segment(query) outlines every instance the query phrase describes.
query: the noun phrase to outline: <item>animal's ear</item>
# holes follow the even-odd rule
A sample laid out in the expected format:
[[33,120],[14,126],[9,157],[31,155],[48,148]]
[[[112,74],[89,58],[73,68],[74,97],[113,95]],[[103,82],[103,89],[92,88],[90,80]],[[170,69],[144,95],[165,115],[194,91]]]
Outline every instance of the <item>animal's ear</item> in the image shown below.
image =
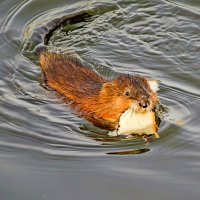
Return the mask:
[[154,80],[148,80],[148,83],[152,91],[156,92],[159,91],[159,85],[158,81]]
[[107,82],[109,83],[104,83],[103,86],[103,90],[109,94],[113,94],[115,92],[116,88],[116,84],[111,82]]

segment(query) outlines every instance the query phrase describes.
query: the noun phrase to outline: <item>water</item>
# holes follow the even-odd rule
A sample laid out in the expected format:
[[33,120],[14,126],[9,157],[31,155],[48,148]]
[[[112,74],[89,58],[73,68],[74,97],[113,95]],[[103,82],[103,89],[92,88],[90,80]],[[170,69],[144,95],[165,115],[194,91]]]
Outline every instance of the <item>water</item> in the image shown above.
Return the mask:
[[[200,193],[200,164],[199,147],[200,137],[199,131],[200,95],[199,69],[200,57],[200,2],[192,0],[164,1],[159,0],[105,1],[68,1],[60,0],[54,1],[0,0],[0,9],[0,113],[0,197],[4,200],[38,200],[46,199],[50,200],[79,199],[91,200],[110,199],[118,200],[125,199],[153,199],[198,200]],[[149,144],[140,139],[134,140],[119,140],[111,139],[105,135],[99,134],[82,119],[77,117],[53,92],[49,91],[42,86],[41,72],[35,50],[37,46],[43,44],[44,35],[60,18],[86,11],[92,16],[71,26],[64,26],[55,30],[51,35],[48,45],[51,50],[76,52],[102,75],[106,77],[112,77],[119,73],[133,73],[142,74],[152,79],[157,79],[161,81],[161,89],[158,95],[162,102],[168,106],[169,110],[161,124],[159,133],[160,139],[154,140]],[[80,128],[86,126],[88,130]]]

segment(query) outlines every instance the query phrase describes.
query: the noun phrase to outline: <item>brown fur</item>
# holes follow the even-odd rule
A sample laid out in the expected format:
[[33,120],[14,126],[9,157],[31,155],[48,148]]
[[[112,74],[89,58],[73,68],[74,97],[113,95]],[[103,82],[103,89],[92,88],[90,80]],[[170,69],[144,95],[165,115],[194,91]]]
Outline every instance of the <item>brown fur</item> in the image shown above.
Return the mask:
[[[109,130],[113,130],[118,128],[119,119],[122,113],[135,103],[139,105],[139,108],[147,104],[149,108],[140,108],[141,112],[147,109],[153,109],[157,102],[157,95],[150,88],[147,81],[144,77],[128,75],[123,74],[112,80],[106,80],[89,67],[84,66],[76,61],[73,57],[65,55],[45,52],[40,54],[40,63],[47,82],[48,86],[55,90],[60,94],[64,95],[71,103],[71,107],[80,115],[97,126]],[[129,92],[129,97],[125,94]]]

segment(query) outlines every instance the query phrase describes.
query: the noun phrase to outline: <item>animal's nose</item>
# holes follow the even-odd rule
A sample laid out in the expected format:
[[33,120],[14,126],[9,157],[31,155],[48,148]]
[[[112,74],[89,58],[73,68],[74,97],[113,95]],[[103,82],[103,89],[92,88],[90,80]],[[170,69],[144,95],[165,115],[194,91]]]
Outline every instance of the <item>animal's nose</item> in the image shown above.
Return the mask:
[[143,101],[138,105],[143,108],[147,108],[148,106],[148,102]]
[[144,108],[147,108],[147,104],[145,104],[141,106]]

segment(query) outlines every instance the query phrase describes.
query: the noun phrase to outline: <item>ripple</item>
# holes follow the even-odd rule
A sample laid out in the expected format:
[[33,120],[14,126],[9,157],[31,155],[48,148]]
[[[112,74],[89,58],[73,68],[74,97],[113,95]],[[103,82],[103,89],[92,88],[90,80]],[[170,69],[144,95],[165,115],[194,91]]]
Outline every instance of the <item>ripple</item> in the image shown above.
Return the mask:
[[[5,0],[0,2],[0,129],[1,187],[1,196],[5,199],[51,199],[71,197],[71,199],[89,199],[93,196],[98,199],[105,197],[105,199],[131,199],[132,195],[137,199],[199,199],[199,166],[200,136],[199,131],[200,95],[199,68],[200,58],[199,53],[200,44],[199,35],[200,29],[199,2],[188,0],[141,0],[112,0],[108,2],[92,0],[88,1],[81,0],[73,1],[60,0],[56,1],[18,0]],[[161,82],[160,86],[159,97],[163,105],[167,105],[168,111],[164,113],[159,132],[161,138],[146,142],[142,138],[129,139],[108,137],[104,131],[100,130],[76,116],[62,100],[52,91],[43,86],[37,53],[43,47],[45,42],[49,50],[64,52],[69,51],[75,52],[101,74],[107,78],[111,78],[120,73],[142,74],[151,79],[157,79]],[[80,13],[88,13],[84,18],[67,25],[63,22],[73,16],[81,16]],[[63,21],[62,27],[58,25]],[[79,189],[74,192],[75,187]],[[49,38],[45,39],[47,34]]]
[[[185,17],[182,8],[174,7],[170,4],[157,4],[153,2],[132,3],[127,7],[123,2],[102,4],[97,2],[85,8],[79,3],[70,6],[52,8],[41,10],[35,10],[30,16],[27,12],[35,2],[25,1],[14,1],[7,11],[1,13],[2,23],[0,30],[3,34],[2,39],[6,46],[15,49],[8,57],[10,57],[1,64],[9,67],[1,74],[7,74],[7,78],[3,79],[1,85],[6,88],[3,92],[0,103],[2,107],[1,114],[3,122],[1,126],[5,132],[1,145],[8,148],[25,149],[53,157],[76,156],[98,156],[125,155],[145,153],[157,156],[174,150],[172,146],[168,145],[172,139],[176,141],[181,138],[182,143],[187,141],[189,132],[193,136],[198,130],[198,117],[199,107],[193,105],[199,103],[199,74],[191,73],[198,68],[199,59],[198,52],[199,47],[198,42],[199,23],[195,13],[190,12]],[[109,78],[119,73],[132,73],[142,74],[152,79],[158,79],[162,80],[160,98],[170,109],[162,121],[160,131],[160,141],[153,140],[151,144],[146,144],[142,139],[130,140],[124,140],[116,138],[110,138],[103,133],[87,124],[73,113],[52,91],[48,91],[42,87],[41,72],[38,66],[37,48],[44,45],[45,40],[51,50],[60,51],[75,51],[85,60],[91,64],[102,75]],[[164,143],[167,147],[162,151],[158,150]],[[25,13],[23,21],[20,20],[23,13]],[[70,19],[72,23],[64,25]],[[75,21],[80,16],[85,18]],[[86,128],[82,129],[82,123]],[[189,42],[187,38],[191,38]]]

